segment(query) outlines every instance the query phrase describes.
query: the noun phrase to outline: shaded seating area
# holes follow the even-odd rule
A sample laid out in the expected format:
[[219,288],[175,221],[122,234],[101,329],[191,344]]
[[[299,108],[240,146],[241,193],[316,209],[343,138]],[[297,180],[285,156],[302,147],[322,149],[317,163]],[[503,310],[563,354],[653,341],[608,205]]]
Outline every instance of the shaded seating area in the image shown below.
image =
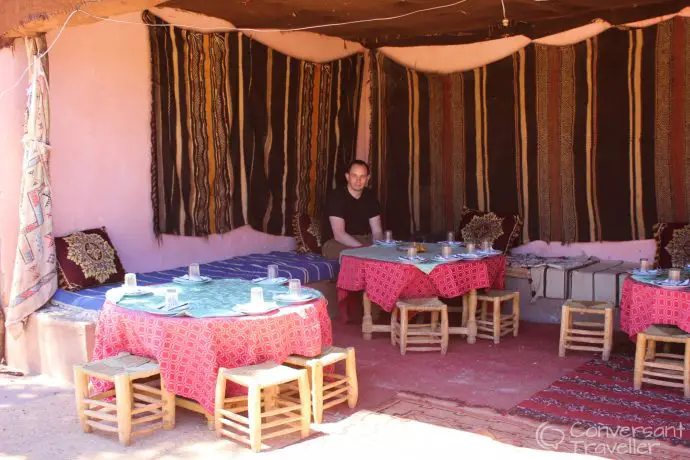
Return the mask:
[[[22,456],[21,444],[35,448],[36,458],[51,458],[48,437],[29,440],[20,412],[36,427],[53,422],[69,456],[185,457],[250,456],[263,451],[277,457],[440,456],[458,449],[467,457],[549,456],[564,453],[645,458],[690,458],[690,243],[690,8],[677,0],[601,3],[594,0],[407,2],[321,4],[312,0],[243,2],[99,0],[57,8],[41,1],[15,5],[0,0],[0,231],[0,303],[7,332],[0,355],[12,369],[62,379],[70,391],[51,399],[62,412],[50,413],[24,386],[0,373],[0,391],[14,394],[14,401],[0,403],[23,428],[0,453]],[[70,394],[68,414],[61,399]]]

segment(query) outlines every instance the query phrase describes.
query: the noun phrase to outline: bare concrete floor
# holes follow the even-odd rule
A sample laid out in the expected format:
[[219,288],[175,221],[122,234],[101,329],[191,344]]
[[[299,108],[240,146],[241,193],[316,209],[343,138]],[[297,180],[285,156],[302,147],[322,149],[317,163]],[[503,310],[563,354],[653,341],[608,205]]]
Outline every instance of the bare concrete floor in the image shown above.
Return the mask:
[[[360,386],[360,402],[355,410],[341,409],[327,414],[326,423],[313,426],[314,433],[306,440],[257,455],[264,457],[284,459],[326,456],[330,459],[387,458],[419,458],[434,455],[446,457],[452,452],[464,458],[558,458],[569,454],[524,449],[503,444],[481,435],[394,417],[374,412],[377,406],[393,397],[400,390],[413,391],[507,409],[591,357],[587,355],[577,355],[564,359],[557,358],[557,328],[526,325],[518,338],[507,338],[498,346],[483,340],[470,347],[459,336],[452,339],[448,355],[410,353],[401,357],[385,335],[376,335],[372,341],[362,341],[357,326],[342,326],[334,323],[335,341],[337,345],[354,345],[357,351]],[[0,374],[0,457],[15,460],[112,459],[162,459],[255,458],[256,454],[228,440],[218,440],[200,415],[178,409],[176,429],[169,431],[158,431],[148,436],[135,439],[130,447],[121,446],[114,435],[100,433],[82,434],[76,417],[72,387],[43,376],[15,377]]]

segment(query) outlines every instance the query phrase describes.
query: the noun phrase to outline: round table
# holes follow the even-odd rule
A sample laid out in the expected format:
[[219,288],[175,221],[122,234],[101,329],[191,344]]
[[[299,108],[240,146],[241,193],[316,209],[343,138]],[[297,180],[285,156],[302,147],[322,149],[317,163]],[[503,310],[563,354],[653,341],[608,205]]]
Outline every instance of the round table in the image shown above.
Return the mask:
[[362,327],[362,331],[364,339],[371,339],[372,332],[390,332],[390,326],[374,325],[371,314],[371,301],[377,304],[387,311],[391,311],[398,299],[417,298],[436,296],[447,298],[464,296],[469,308],[468,323],[466,327],[451,328],[452,333],[466,334],[469,343],[475,343],[477,331],[474,313],[476,309],[476,290],[484,288],[503,289],[505,284],[506,258],[503,254],[472,261],[456,261],[437,265],[428,275],[412,264],[385,261],[350,255],[342,255],[339,275],[337,283],[341,318],[346,321],[347,313],[345,299],[350,291],[364,291],[363,302],[364,313]]
[[[251,316],[231,317],[195,318],[162,316],[123,308],[108,302],[104,304],[96,328],[96,341],[93,358],[97,360],[116,355],[124,351],[137,355],[149,357],[158,361],[167,390],[177,395],[197,401],[204,409],[213,414],[217,372],[220,367],[233,368],[265,362],[271,360],[281,364],[289,354],[315,356],[321,353],[322,349],[332,344],[332,331],[326,300],[322,297],[316,301],[304,304],[284,307],[273,313]],[[105,391],[110,387],[105,381],[94,381],[95,391]],[[229,394],[238,394],[241,388],[229,386]]]
[[690,290],[671,290],[638,281],[629,276],[624,282],[620,303],[621,311],[621,329],[634,339],[637,333],[642,332],[650,326],[655,324],[674,325],[690,333]]

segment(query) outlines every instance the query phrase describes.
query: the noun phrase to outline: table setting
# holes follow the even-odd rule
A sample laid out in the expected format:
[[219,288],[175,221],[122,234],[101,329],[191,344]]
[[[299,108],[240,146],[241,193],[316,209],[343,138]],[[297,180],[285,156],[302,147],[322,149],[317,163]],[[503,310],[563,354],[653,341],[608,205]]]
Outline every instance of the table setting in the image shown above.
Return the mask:
[[647,259],[640,259],[640,267],[630,271],[632,278],[639,282],[648,284],[668,290],[683,290],[690,289],[690,263],[683,268],[675,267],[665,269],[653,268]]
[[152,286],[138,286],[135,273],[126,273],[124,285],[106,291],[106,300],[119,307],[161,316],[184,316],[196,318],[219,317],[228,317],[271,313],[282,307],[311,301],[322,296],[319,291],[301,286],[300,280],[277,277],[277,265],[269,265],[267,276],[248,281],[237,279],[229,279],[213,280],[200,274],[198,264],[191,264],[187,275],[173,278],[170,282]]

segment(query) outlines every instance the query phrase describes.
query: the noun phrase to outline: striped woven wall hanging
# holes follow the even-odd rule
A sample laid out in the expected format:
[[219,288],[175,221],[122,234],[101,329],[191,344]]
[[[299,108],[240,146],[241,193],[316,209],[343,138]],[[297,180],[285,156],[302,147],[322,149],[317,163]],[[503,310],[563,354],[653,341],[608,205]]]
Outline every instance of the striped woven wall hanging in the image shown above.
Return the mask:
[[224,233],[247,223],[258,230],[277,235],[291,235],[293,215],[297,212],[319,216],[328,192],[343,180],[346,166],[355,156],[364,56],[360,54],[321,64],[296,59],[278,52],[243,34],[232,32],[202,33],[174,27],[145,10],[142,17],[145,23],[158,25],[149,29],[152,77],[152,194],[154,229],[155,235],[169,234],[195,236]]
[[612,29],[577,44],[565,46],[531,45],[499,61],[472,70],[443,75],[414,71],[376,53],[372,65],[372,143],[373,185],[382,204],[385,226],[402,235],[418,232],[444,235],[445,230],[458,226],[463,206],[523,217],[522,241],[619,241],[652,238],[655,222],[688,221],[690,214],[690,19],[678,17],[644,29]]

